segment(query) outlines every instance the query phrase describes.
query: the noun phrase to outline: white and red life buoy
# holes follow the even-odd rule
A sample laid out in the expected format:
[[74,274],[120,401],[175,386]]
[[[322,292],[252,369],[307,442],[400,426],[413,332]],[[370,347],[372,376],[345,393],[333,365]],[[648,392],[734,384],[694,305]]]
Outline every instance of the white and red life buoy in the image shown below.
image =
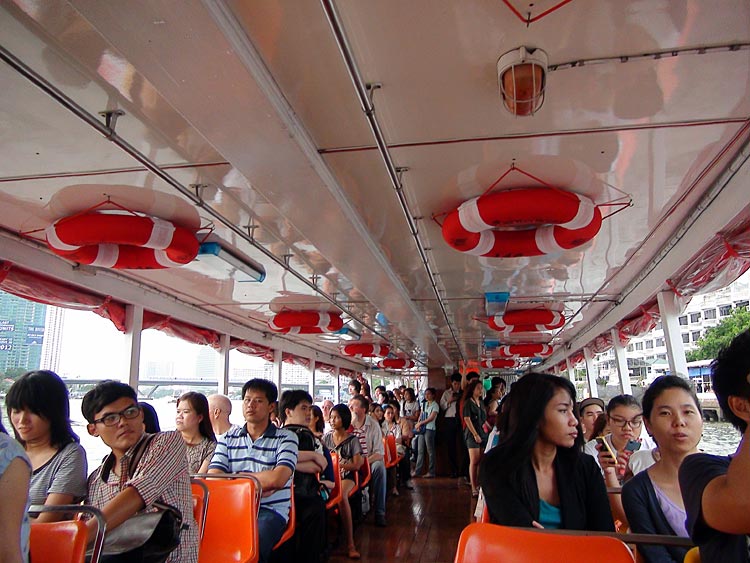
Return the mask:
[[384,369],[412,369],[415,365],[414,361],[408,359],[398,358],[388,358],[377,362],[377,367]]
[[198,253],[199,243],[194,231],[155,217],[129,214],[98,213],[94,212],[62,218],[45,229],[47,245],[54,253],[82,264],[118,269],[159,269],[182,266],[192,261]]
[[343,346],[341,349],[342,354],[347,356],[364,358],[369,357],[386,357],[390,352],[390,346],[383,344],[361,343],[353,343]]
[[518,363],[514,360],[510,359],[485,359],[480,362],[481,367],[485,369],[493,369],[513,368],[518,367]]
[[560,312],[547,309],[522,309],[518,310],[509,311],[501,315],[496,315],[488,319],[488,326],[493,329],[498,331],[519,333],[522,332],[536,332],[556,329],[562,326],[565,322],[565,316]]
[[442,226],[443,239],[454,249],[474,255],[490,257],[510,257],[535,256],[559,252],[580,246],[593,238],[601,227],[602,217],[598,207],[588,198],[576,193],[544,188],[529,188],[500,191],[468,200],[447,215]]
[[498,355],[499,355],[505,358],[524,357],[546,357],[553,353],[553,349],[551,345],[540,343],[527,343],[523,344],[506,345],[498,347]]
[[268,323],[269,328],[275,332],[290,334],[317,334],[334,332],[340,330],[343,326],[343,320],[339,313],[334,313],[314,311],[282,311],[274,316]]

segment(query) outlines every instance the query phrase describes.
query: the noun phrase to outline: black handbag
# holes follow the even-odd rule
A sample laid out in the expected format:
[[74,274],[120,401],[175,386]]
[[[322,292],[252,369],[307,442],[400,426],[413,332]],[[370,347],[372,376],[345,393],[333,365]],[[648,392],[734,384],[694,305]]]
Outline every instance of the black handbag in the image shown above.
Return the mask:
[[[114,529],[106,532],[100,562],[105,563],[163,563],[180,543],[180,532],[188,525],[183,525],[182,514],[176,507],[156,501],[150,507],[158,509],[147,512],[142,511],[134,515]],[[133,475],[137,466],[155,435],[152,434],[143,439],[134,453],[127,472]]]

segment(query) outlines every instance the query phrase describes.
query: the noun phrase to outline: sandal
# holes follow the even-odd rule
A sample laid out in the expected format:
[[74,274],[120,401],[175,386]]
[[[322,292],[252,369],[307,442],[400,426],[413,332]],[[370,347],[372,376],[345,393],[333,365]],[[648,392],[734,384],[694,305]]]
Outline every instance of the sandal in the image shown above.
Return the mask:
[[356,550],[356,547],[352,546],[351,545],[348,549],[348,558],[351,559],[360,559],[361,557],[360,553]]

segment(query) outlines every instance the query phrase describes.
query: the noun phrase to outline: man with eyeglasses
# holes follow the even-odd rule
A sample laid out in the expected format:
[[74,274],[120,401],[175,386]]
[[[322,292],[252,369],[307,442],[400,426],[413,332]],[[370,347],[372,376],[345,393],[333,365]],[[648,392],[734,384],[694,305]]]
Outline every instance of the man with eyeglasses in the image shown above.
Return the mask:
[[[129,385],[109,380],[98,384],[83,397],[81,410],[88,423],[87,430],[91,436],[99,436],[112,451],[89,477],[86,503],[102,510],[109,532],[138,512],[150,509],[156,500],[180,510],[183,521],[179,545],[168,557],[167,562],[198,562],[198,536],[192,510],[192,498],[185,443],[178,432],[162,432],[154,435],[133,472],[129,465],[140,443],[150,435],[145,433],[143,413],[137,402],[137,394]],[[93,519],[88,522],[90,538],[94,538],[97,523]]]

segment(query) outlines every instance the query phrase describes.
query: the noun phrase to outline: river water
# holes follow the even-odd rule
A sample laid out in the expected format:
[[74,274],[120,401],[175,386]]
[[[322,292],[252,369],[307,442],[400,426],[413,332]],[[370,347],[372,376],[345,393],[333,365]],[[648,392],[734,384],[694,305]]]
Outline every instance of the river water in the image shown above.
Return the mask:
[[[705,422],[704,427],[703,438],[698,447],[705,452],[717,455],[726,455],[734,453],[739,443],[740,435],[729,423],[721,422]],[[90,436],[87,432],[85,420],[81,413],[81,399],[71,399],[71,415],[74,431],[80,436],[81,442],[87,453],[89,469],[92,470],[99,465],[102,459],[110,451],[99,438]],[[175,426],[175,416],[176,404],[165,398],[147,401],[156,409],[162,430],[173,430]],[[241,400],[232,401],[233,409],[230,421],[240,425],[244,423],[241,408]],[[4,426],[12,433],[5,411],[4,403],[0,402]]]

